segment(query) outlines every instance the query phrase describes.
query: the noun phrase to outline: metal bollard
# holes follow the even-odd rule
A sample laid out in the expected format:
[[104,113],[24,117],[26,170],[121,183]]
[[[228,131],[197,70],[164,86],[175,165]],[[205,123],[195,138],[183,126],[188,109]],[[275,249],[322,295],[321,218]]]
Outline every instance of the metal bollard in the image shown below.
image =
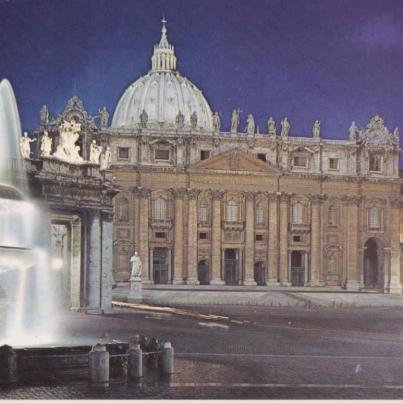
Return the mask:
[[142,351],[139,344],[138,343],[131,345],[129,352],[129,378],[132,379],[137,380],[137,379],[142,377],[143,375],[143,358]]
[[106,345],[96,344],[89,353],[89,380],[90,386],[95,387],[109,387],[109,353],[106,349]]
[[165,342],[162,349],[162,373],[165,374],[173,374],[174,370],[174,349],[171,344],[170,342]]
[[17,375],[18,369],[17,358],[17,354],[10,345],[4,345],[0,347],[0,384],[12,384],[17,382]]

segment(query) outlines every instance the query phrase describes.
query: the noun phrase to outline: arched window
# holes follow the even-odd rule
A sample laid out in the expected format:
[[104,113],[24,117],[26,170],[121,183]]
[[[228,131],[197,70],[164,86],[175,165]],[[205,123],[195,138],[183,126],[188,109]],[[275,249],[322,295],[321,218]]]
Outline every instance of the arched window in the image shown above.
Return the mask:
[[369,209],[368,220],[368,225],[370,229],[376,229],[380,228],[380,218],[379,209],[376,207],[372,207]]
[[237,222],[238,220],[238,207],[236,202],[232,200],[228,202],[227,207],[227,221],[230,222]]
[[298,202],[293,205],[293,224],[303,224],[303,205],[299,202]]
[[264,222],[264,213],[263,206],[261,205],[257,205],[255,211],[255,224],[258,225],[262,225]]
[[202,204],[202,205],[199,206],[199,222],[203,224],[206,224],[208,220],[207,211],[207,206]]
[[329,207],[328,216],[328,224],[331,225],[336,225],[337,223],[337,215],[336,206],[332,205]]
[[155,200],[154,199],[153,212],[153,218],[157,220],[165,220],[166,218],[166,201],[162,198],[161,197]]

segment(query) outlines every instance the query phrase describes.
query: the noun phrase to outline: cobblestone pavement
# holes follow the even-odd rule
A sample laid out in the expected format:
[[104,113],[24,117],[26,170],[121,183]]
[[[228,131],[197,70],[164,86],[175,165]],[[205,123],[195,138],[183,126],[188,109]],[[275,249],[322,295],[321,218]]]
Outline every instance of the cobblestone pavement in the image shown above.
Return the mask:
[[[254,286],[244,288],[225,286],[204,287],[178,286],[167,288],[167,286],[153,286],[153,288],[143,288],[144,301],[151,304],[160,304],[173,306],[182,305],[241,305],[274,307],[278,306],[287,307],[308,307],[312,306],[331,307],[403,307],[403,296],[398,295],[368,292],[367,293],[347,292],[339,290],[333,292],[304,287],[295,289],[295,287],[285,289]],[[129,292],[129,285],[122,285],[112,290],[115,300],[125,301]]]
[[138,399],[251,398],[403,398],[403,309],[396,307],[348,309],[306,308],[282,308],[212,305],[189,308],[169,308],[144,306],[140,309],[121,309],[112,314],[104,315],[86,315],[82,313],[70,313],[63,316],[64,333],[68,338],[64,342],[80,344],[84,340],[96,340],[97,336],[106,332],[109,339],[127,340],[133,334],[138,333],[156,337],[160,340],[171,340],[175,348],[175,372],[170,381],[158,382],[147,374],[142,385],[125,384],[114,381],[109,389],[100,391],[90,389],[85,381],[76,383],[44,386],[25,385],[7,390],[0,390],[0,399]]

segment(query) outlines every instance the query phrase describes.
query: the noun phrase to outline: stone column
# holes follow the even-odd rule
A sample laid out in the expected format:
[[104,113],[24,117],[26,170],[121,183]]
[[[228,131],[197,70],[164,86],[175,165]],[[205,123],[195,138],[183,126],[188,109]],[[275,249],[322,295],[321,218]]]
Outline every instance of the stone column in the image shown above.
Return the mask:
[[246,194],[246,213],[245,244],[245,268],[243,285],[256,285],[254,278],[254,246],[255,242],[254,237],[254,217],[254,205],[255,195],[251,191]]
[[389,216],[390,214],[390,237],[391,241],[390,258],[390,281],[388,285],[388,291],[392,294],[401,294],[402,290],[400,274],[400,199],[394,199],[390,201]]
[[133,192],[134,194],[134,215],[133,213],[134,221],[134,232],[133,236],[134,242],[134,249],[136,250],[139,248],[140,240],[139,241],[140,235],[140,200],[141,200],[139,192],[135,188]]
[[346,212],[345,216],[347,233],[347,276],[346,289],[352,291],[358,291],[360,288],[360,274],[358,268],[358,238],[359,208],[361,198],[356,196],[352,196],[350,197],[345,197],[344,200],[345,204],[344,208]]
[[112,212],[106,212],[102,214],[102,247],[101,251],[102,257],[101,262],[102,266],[101,279],[101,308],[103,312],[112,311],[112,287],[113,277],[112,273],[113,241],[113,225]]
[[322,285],[320,278],[321,251],[321,219],[320,215],[322,198],[321,195],[315,195],[311,197],[311,250],[310,285],[313,286],[318,286]]
[[271,193],[268,195],[269,207],[269,225],[268,248],[268,285],[279,285],[278,261],[279,251],[279,236],[278,213],[278,195]]
[[175,196],[175,216],[174,239],[174,266],[172,282],[174,284],[184,284],[183,265],[184,250],[183,217],[183,201],[185,193],[185,189],[175,189],[173,192]]
[[153,284],[153,277],[151,272],[151,268],[149,260],[149,200],[150,190],[145,188],[137,188],[137,192],[139,199],[139,221],[138,240],[138,244],[136,247],[142,263],[142,284]]
[[286,286],[290,286],[289,277],[289,262],[288,239],[289,210],[289,198],[290,200],[289,194],[281,193],[280,198],[280,243],[279,247],[280,251],[279,258],[279,265],[280,281],[281,285]]
[[197,251],[197,197],[200,192],[196,189],[188,189],[187,196],[188,194],[188,260],[187,258],[188,263],[187,284],[199,284],[197,272],[197,263],[198,265],[197,256],[198,258]]
[[87,259],[86,271],[87,277],[87,297],[86,310],[89,312],[100,312],[101,308],[101,297],[100,293],[101,287],[101,227],[100,212],[96,210],[88,210],[87,215]]
[[211,262],[212,266],[212,278],[210,284],[214,285],[218,285],[225,284],[221,277],[221,202],[224,195],[224,191],[213,191],[212,194],[213,203],[212,214],[212,238],[211,242],[212,256]]
[[77,311],[81,306],[81,248],[82,244],[81,240],[82,228],[81,218],[78,216],[73,216],[71,223],[72,229],[72,244],[71,249],[72,253],[71,258],[71,310]]

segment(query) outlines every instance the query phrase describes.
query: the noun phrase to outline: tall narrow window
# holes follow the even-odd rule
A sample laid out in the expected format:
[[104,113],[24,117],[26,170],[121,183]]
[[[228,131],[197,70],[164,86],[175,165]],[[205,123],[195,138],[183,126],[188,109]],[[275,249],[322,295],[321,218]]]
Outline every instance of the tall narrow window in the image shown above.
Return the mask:
[[199,208],[199,222],[202,224],[206,224],[208,220],[207,219],[207,206],[205,205],[200,205]]
[[333,205],[332,204],[329,208],[328,215],[328,224],[332,226],[337,225],[337,214],[336,207]]
[[369,171],[377,172],[381,172],[381,156],[377,154],[370,154],[369,159]]
[[379,229],[380,227],[380,218],[379,209],[376,207],[372,207],[369,209],[368,220],[368,225],[370,229]]
[[228,202],[227,207],[227,221],[230,222],[234,222],[238,221],[238,207],[235,201],[232,200]]
[[264,222],[264,215],[263,206],[259,205],[257,205],[255,211],[255,224],[258,225],[262,225]]
[[294,204],[293,209],[293,224],[303,224],[303,205],[299,202],[298,202]]
[[163,198],[159,198],[155,200],[154,199],[153,211],[153,215],[154,219],[159,220],[165,220],[166,218],[166,202]]

